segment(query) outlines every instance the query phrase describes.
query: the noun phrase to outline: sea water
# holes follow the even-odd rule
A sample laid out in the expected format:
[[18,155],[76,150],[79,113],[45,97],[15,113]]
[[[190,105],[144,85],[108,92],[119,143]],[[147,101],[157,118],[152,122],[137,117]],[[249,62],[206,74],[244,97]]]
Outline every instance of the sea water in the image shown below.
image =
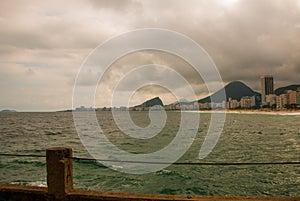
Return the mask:
[[[157,172],[138,175],[124,173],[110,169],[95,161],[88,161],[74,160],[74,187],[79,189],[121,192],[156,194],[220,195],[275,196],[300,196],[300,165],[268,165],[234,166],[172,165]],[[225,125],[218,143],[209,156],[202,160],[198,158],[199,152],[209,126],[211,114],[207,113],[201,113],[199,128],[195,139],[189,150],[177,162],[269,162],[300,161],[300,115],[234,114],[227,114]],[[0,119],[1,153],[45,155],[46,149],[52,147],[72,147],[74,157],[92,158],[82,144],[74,126],[72,112],[54,112],[52,113],[0,113]],[[123,134],[116,125],[110,112],[97,112],[99,123],[103,131],[111,143],[128,152],[137,154],[144,153],[150,153],[161,149],[169,144],[175,136],[180,124],[180,112],[167,112],[168,119],[164,128],[157,136],[149,139],[136,139]],[[46,158],[30,157],[14,157],[0,156],[0,183],[14,183],[27,185],[46,186]],[[150,122],[147,112],[132,112],[131,117],[136,124],[141,127],[146,127]]]

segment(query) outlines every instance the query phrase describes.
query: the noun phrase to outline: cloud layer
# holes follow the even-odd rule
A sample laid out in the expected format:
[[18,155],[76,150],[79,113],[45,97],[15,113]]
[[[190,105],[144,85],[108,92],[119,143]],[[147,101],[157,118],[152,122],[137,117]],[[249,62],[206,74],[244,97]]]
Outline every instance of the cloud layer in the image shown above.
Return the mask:
[[[218,0],[159,1],[153,0],[97,1],[93,0],[77,1],[46,1],[42,2],[13,0],[0,2],[0,108],[10,108],[23,111],[40,110],[54,110],[71,108],[73,86],[76,75],[82,63],[89,53],[100,44],[112,37],[128,31],[140,28],[160,28],[169,29],[187,35],[203,47],[209,54],[215,62],[225,83],[235,80],[241,80],[256,90],[260,91],[259,76],[263,74],[274,74],[276,88],[290,84],[299,83],[300,65],[300,0]],[[177,70],[188,79],[199,97],[205,96],[207,91],[201,78],[189,68],[187,64],[171,55],[154,52],[143,52],[127,56],[116,62],[101,83],[107,94],[96,94],[100,101],[113,91],[113,86],[123,74],[134,66],[152,63],[156,63],[170,66]],[[146,87],[139,91],[132,104],[144,101],[146,97],[165,95],[165,102],[172,101],[171,95],[165,90]],[[110,101],[106,100],[101,105],[109,105]],[[145,79],[142,75],[135,79]]]

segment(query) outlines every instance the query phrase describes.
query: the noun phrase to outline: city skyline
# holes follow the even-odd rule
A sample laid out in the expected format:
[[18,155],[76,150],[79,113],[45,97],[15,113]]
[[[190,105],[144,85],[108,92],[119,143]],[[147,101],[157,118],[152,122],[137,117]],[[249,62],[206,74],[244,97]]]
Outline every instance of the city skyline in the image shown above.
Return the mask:
[[[92,50],[110,38],[129,31],[144,28],[157,28],[168,29],[188,36],[206,50],[215,63],[225,84],[235,80],[241,80],[256,91],[261,92],[259,76],[270,74],[274,76],[274,88],[295,84],[299,84],[300,66],[300,22],[300,0],[293,0],[263,1],[257,0],[213,1],[138,1],[134,0],[116,1],[103,1],[85,0],[76,3],[68,0],[47,2],[24,1],[1,1],[0,6],[0,89],[1,94],[0,109],[15,109],[19,111],[53,111],[71,108],[73,87],[76,77],[81,65]],[[102,99],[112,94],[114,84],[134,66],[149,64],[158,64],[172,67],[189,80],[199,99],[207,95],[207,90],[201,77],[195,74],[184,61],[171,55],[148,51],[128,55],[120,59],[112,65],[110,70],[102,83],[105,90],[103,94],[97,94],[96,100],[103,105],[109,105],[109,100]],[[143,88],[137,94],[132,104],[142,102],[153,94],[166,97],[166,102],[171,102],[173,98],[168,91],[158,87],[153,86]],[[88,87],[90,78],[96,75],[91,71],[80,84]],[[160,75],[164,79],[169,79],[161,69],[156,69],[151,73]],[[137,79],[145,79],[141,74]]]
[[[293,109],[299,109],[300,101],[300,84],[297,84],[285,86],[274,89],[273,82],[274,84],[273,75],[261,75],[260,78],[262,89],[262,93],[253,90],[250,86],[250,89],[254,92],[259,94],[240,96],[240,100],[231,97],[230,95],[226,93],[226,101],[218,102],[207,102],[201,103],[201,102],[211,96],[203,97],[200,99],[192,100],[188,100],[184,98],[175,101],[171,103],[167,103],[162,105],[168,110],[176,110],[180,109],[187,110],[204,110],[213,108],[220,109],[261,109],[265,108],[276,109],[284,109],[291,104],[294,104],[295,108]],[[143,100],[143,104],[140,102],[135,105],[119,106],[114,105],[98,107],[89,106],[85,105],[81,105],[77,107],[72,108],[68,108],[65,110],[59,110],[62,111],[94,111],[95,109],[100,110],[110,110],[113,108],[119,110],[141,110],[137,109],[146,102],[154,99],[158,99],[162,98],[153,94],[149,94],[151,98]],[[233,81],[224,86],[225,92],[228,85],[235,83],[240,83],[246,87],[249,87],[244,82],[240,80],[238,81]],[[11,109],[6,109],[0,108],[3,111],[11,111],[13,112],[17,110]],[[263,87],[266,87],[267,92],[263,92]],[[200,106],[194,106],[197,101]],[[234,86],[235,90],[240,91]],[[288,88],[283,91],[282,88]],[[267,84],[264,82],[270,82]],[[280,90],[277,92],[275,91]]]

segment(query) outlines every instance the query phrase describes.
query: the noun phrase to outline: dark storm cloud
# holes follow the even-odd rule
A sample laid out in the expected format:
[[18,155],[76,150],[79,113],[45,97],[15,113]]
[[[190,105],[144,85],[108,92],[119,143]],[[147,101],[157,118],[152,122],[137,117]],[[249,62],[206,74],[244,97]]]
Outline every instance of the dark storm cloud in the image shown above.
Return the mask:
[[[155,0],[129,0],[119,1],[115,0],[57,1],[23,1],[13,0],[0,2],[0,80],[6,80],[1,86],[1,91],[7,99],[1,100],[0,104],[9,107],[12,99],[21,100],[19,96],[31,96],[35,93],[34,86],[45,86],[42,91],[59,100],[69,100],[72,95],[72,86],[78,70],[85,57],[98,45],[112,37],[137,28],[161,28],[173,30],[186,35],[202,46],[209,54],[215,62],[225,83],[235,80],[241,80],[258,91],[260,91],[259,76],[263,74],[273,74],[276,87],[297,83],[299,84],[300,62],[300,0],[193,0],[181,1],[167,0],[163,1]],[[113,89],[112,84],[122,77],[126,71],[140,64],[156,63],[171,66],[186,78],[191,84],[199,96],[207,91],[200,76],[195,73],[185,62],[165,54],[141,53],[125,58],[115,65],[103,80],[109,94]],[[70,107],[70,101],[61,101],[61,105],[52,105],[51,101],[44,99],[41,91],[40,101],[34,104],[43,109],[45,102],[50,105],[44,108],[57,108]],[[31,74],[21,74],[29,69],[21,63],[40,63],[42,67],[33,67],[35,79],[26,78]],[[57,93],[54,89],[58,84],[62,93]],[[4,79],[4,75],[11,75],[14,79]],[[15,86],[16,88],[8,90],[5,86]],[[22,108],[32,108],[24,103]],[[47,65],[57,68],[41,68]],[[15,84],[13,80],[18,80],[19,86]],[[88,86],[88,78],[83,83]],[[16,87],[24,85],[22,89]],[[15,105],[22,105],[21,101]],[[144,91],[150,89],[146,87]]]
[[[225,11],[219,22],[215,24],[211,23],[208,32],[208,38],[203,39],[211,43],[207,49],[216,62],[220,70],[223,79],[228,82],[237,79],[249,81],[253,87],[258,80],[259,75],[264,74],[273,74],[278,81],[285,80],[291,83],[298,82],[297,75],[294,68],[299,62],[299,53],[300,49],[299,42],[300,38],[298,25],[300,17],[299,7],[295,1],[240,1],[233,7]],[[282,72],[283,65],[286,69],[286,72]]]
[[[198,5],[193,9],[192,5],[188,5],[189,1],[184,5],[177,3],[172,4],[172,6],[164,5],[160,6],[161,14],[148,20],[151,24],[172,29],[179,32],[187,34],[205,48],[215,61],[225,82],[236,80],[246,80],[250,85],[255,86],[261,74],[274,74],[280,83],[283,80],[292,83],[298,82],[296,70],[299,66],[300,38],[300,30],[299,28],[300,20],[299,2],[290,0],[286,1],[274,1],[268,0],[262,1],[258,0],[250,1],[241,0],[227,6],[220,6],[217,1],[213,1],[209,4],[199,0]],[[280,70],[283,66],[287,69],[286,74]],[[285,80],[288,73],[289,79]]]
[[[277,87],[287,84],[297,83],[299,75],[300,41],[300,14],[299,1],[293,0],[283,1],[261,0],[241,0],[230,3],[222,3],[223,1],[159,1],[140,1],[143,5],[143,13],[138,17],[133,18],[130,24],[132,28],[155,27],[166,28],[186,34],[201,45],[211,56],[217,65],[225,83],[236,80],[241,80],[257,90],[260,90],[259,81],[260,75],[267,74],[273,74],[275,78],[275,83]],[[195,73],[189,73],[182,67],[178,70],[192,81],[192,83],[197,83],[199,78]],[[167,57],[163,57],[164,63],[174,66],[174,60]]]

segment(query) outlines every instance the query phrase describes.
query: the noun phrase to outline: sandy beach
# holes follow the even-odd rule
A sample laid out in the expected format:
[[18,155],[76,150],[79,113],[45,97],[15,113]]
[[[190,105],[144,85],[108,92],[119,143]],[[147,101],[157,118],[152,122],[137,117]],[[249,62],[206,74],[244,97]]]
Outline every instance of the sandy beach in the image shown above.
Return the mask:
[[267,110],[213,110],[202,110],[198,111],[185,111],[187,112],[191,112],[208,113],[221,113],[238,114],[258,114],[275,115],[300,115],[300,111],[298,110],[276,110],[278,111],[270,110],[271,111]]

